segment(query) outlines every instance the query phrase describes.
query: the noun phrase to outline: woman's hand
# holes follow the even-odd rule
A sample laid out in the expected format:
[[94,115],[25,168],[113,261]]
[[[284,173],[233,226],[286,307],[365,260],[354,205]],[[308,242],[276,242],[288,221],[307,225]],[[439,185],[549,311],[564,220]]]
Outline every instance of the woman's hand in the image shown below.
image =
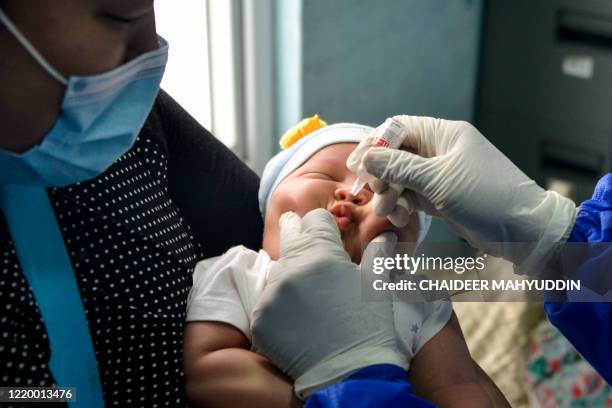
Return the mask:
[[374,364],[388,363],[402,366],[405,359],[396,348],[392,303],[390,297],[382,297],[374,301],[363,299],[362,290],[362,275],[359,265],[353,264],[343,248],[338,229],[330,213],[322,209],[316,209],[305,215],[303,219],[294,213],[285,213],[281,218],[281,257],[270,272],[269,278],[252,316],[252,341],[254,351],[266,357],[285,373],[295,380],[296,393],[303,398],[308,396],[321,387],[336,382],[354,370]]
[[375,211],[381,216],[388,216],[393,223],[400,224],[414,210],[421,210],[444,219],[451,228],[475,247],[514,262],[525,272],[537,270],[567,237],[574,223],[576,210],[574,202],[551,191],[545,191],[523,173],[475,128],[467,123],[423,117],[396,116],[409,132],[401,149],[370,148],[371,139],[364,140],[348,159],[347,166],[354,172],[360,165],[379,180],[370,185],[376,194],[374,200]]

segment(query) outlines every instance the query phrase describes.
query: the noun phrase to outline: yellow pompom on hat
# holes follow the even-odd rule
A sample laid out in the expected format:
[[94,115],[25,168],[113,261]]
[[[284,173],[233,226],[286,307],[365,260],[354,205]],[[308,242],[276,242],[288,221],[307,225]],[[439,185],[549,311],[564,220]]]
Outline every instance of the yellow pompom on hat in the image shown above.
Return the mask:
[[326,126],[328,126],[326,122],[319,118],[320,117],[316,114],[309,118],[304,119],[286,131],[281,138],[279,143],[282,149],[286,149],[292,146],[299,140],[309,134]]

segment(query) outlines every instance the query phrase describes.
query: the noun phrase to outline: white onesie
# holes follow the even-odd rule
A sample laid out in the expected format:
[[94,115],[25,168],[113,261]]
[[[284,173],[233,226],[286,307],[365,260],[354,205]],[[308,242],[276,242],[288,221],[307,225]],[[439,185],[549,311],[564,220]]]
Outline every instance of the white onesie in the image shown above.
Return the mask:
[[[215,321],[229,324],[237,328],[251,341],[251,313],[264,286],[271,266],[274,262],[264,250],[257,252],[241,246],[237,246],[220,256],[204,260],[198,263],[194,271],[192,288],[188,298],[187,321]],[[404,368],[408,369],[409,362],[419,349],[443,327],[451,316],[452,308],[450,302],[443,301],[412,303],[396,301],[394,305],[394,315],[398,346],[406,355],[406,364]]]

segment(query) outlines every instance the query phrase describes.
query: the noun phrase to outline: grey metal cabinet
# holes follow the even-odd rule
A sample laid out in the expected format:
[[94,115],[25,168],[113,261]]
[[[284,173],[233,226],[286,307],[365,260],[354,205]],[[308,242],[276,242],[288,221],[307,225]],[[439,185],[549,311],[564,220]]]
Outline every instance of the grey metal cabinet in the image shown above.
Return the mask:
[[611,168],[612,134],[612,0],[491,0],[485,3],[480,72],[476,108],[476,122],[481,131],[528,175],[544,185],[550,186],[559,182],[570,187],[570,196],[579,201],[589,196],[597,179]]

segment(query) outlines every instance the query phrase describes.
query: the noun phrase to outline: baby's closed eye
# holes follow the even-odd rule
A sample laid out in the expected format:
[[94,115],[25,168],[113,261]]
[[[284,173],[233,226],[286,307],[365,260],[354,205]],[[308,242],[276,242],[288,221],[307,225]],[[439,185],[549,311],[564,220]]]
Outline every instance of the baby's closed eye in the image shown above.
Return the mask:
[[300,177],[310,178],[315,179],[321,179],[325,180],[336,181],[336,179],[331,175],[326,173],[320,172],[305,172],[307,173],[303,173]]

